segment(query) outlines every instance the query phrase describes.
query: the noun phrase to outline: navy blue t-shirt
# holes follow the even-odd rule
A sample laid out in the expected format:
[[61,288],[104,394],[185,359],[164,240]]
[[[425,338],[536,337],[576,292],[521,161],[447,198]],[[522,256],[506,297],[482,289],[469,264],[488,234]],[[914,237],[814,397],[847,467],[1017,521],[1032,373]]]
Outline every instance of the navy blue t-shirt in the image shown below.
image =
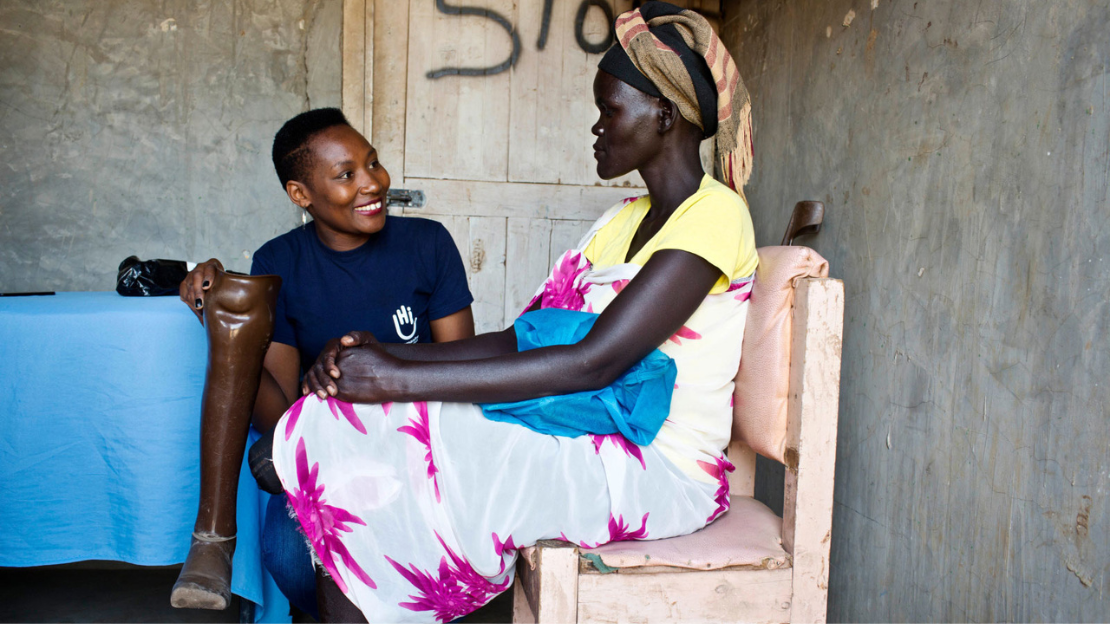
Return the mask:
[[449,316],[472,303],[461,259],[449,234],[440,223],[420,218],[387,216],[384,227],[359,248],[341,253],[326,247],[317,237],[314,221],[297,228],[266,243],[254,254],[251,275],[277,274],[283,281],[277,304],[273,341],[293,346],[300,351],[302,373],[312,365],[328,341],[355,330],[369,330],[382,343],[431,342],[430,321]]

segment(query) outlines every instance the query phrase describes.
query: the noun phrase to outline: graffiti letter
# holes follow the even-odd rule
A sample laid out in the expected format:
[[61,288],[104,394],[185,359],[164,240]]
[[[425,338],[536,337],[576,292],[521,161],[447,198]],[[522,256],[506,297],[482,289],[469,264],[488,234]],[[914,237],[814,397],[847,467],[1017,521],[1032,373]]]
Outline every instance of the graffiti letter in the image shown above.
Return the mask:
[[435,0],[436,8],[441,12],[448,15],[471,16],[479,16],[489,18],[505,29],[511,37],[512,43],[512,51],[509,58],[499,65],[483,68],[446,68],[430,71],[426,74],[427,79],[435,79],[449,75],[472,76],[482,76],[498,74],[511,68],[518,60],[521,48],[520,38],[513,25],[504,17],[493,10],[471,7],[446,5],[446,0]]
[[[588,53],[597,54],[605,52],[612,44],[615,38],[613,28],[615,18],[612,9],[605,0],[582,0],[577,12],[575,20],[575,35],[577,42],[581,49]],[[604,11],[608,29],[605,39],[599,43],[593,45],[585,39],[583,28],[588,11],[591,6],[599,7]]]
[[550,27],[551,16],[554,0],[544,0],[544,4],[541,25],[541,31],[537,43],[537,49],[541,51],[545,48],[546,43]]

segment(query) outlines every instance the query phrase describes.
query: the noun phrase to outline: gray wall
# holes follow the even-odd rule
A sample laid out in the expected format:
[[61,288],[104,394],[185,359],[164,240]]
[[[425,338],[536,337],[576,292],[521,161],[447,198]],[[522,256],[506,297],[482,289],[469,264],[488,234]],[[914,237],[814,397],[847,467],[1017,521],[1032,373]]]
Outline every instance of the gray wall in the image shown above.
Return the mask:
[[285,119],[312,106],[338,106],[340,94],[340,33],[342,0],[235,0],[231,3],[136,0],[6,0],[0,3],[0,290],[113,290],[117,265],[127,255],[198,260],[219,256],[231,269],[248,270],[249,256],[262,242],[300,222],[299,214],[280,188],[269,157],[273,135]]
[[748,191],[760,245],[777,244],[795,200],[822,199],[829,210],[824,231],[809,243],[825,256],[847,290],[829,606],[832,621],[1110,621],[1110,337],[1110,213],[1108,191],[1110,172],[1110,8],[1106,1],[808,0],[726,0],[724,36],[754,96],[756,168]]

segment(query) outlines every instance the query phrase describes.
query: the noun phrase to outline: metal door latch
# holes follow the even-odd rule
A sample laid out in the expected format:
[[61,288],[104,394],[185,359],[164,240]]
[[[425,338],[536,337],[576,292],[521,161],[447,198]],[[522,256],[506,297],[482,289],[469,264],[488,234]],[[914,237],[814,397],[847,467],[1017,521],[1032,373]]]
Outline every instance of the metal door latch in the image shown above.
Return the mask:
[[420,190],[396,189],[389,189],[387,196],[386,207],[420,208],[424,207],[426,203],[426,198],[424,192]]

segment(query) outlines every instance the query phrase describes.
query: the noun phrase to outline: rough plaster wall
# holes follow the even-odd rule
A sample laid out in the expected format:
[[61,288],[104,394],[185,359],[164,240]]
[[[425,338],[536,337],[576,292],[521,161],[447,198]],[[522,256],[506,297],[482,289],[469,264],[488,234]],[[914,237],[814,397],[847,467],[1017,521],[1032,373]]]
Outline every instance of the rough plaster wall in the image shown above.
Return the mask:
[[829,620],[896,621],[1110,621],[1110,338],[1110,208],[1108,192],[1110,173],[1110,7],[1106,1],[810,0],[735,0],[725,3],[725,38],[753,95],[757,166],[748,190],[760,244],[777,244],[794,201],[821,198],[828,208],[825,230],[809,243],[830,260],[832,274],[846,281],[846,319],[829,603]]
[[249,256],[261,243],[301,221],[280,188],[269,155],[273,135],[285,119],[311,106],[338,105],[340,89],[339,43],[342,0],[235,0],[231,2],[195,2],[139,0],[11,0],[0,3],[0,290],[111,290],[118,263],[128,255],[196,260],[217,256],[233,269],[248,270]]

